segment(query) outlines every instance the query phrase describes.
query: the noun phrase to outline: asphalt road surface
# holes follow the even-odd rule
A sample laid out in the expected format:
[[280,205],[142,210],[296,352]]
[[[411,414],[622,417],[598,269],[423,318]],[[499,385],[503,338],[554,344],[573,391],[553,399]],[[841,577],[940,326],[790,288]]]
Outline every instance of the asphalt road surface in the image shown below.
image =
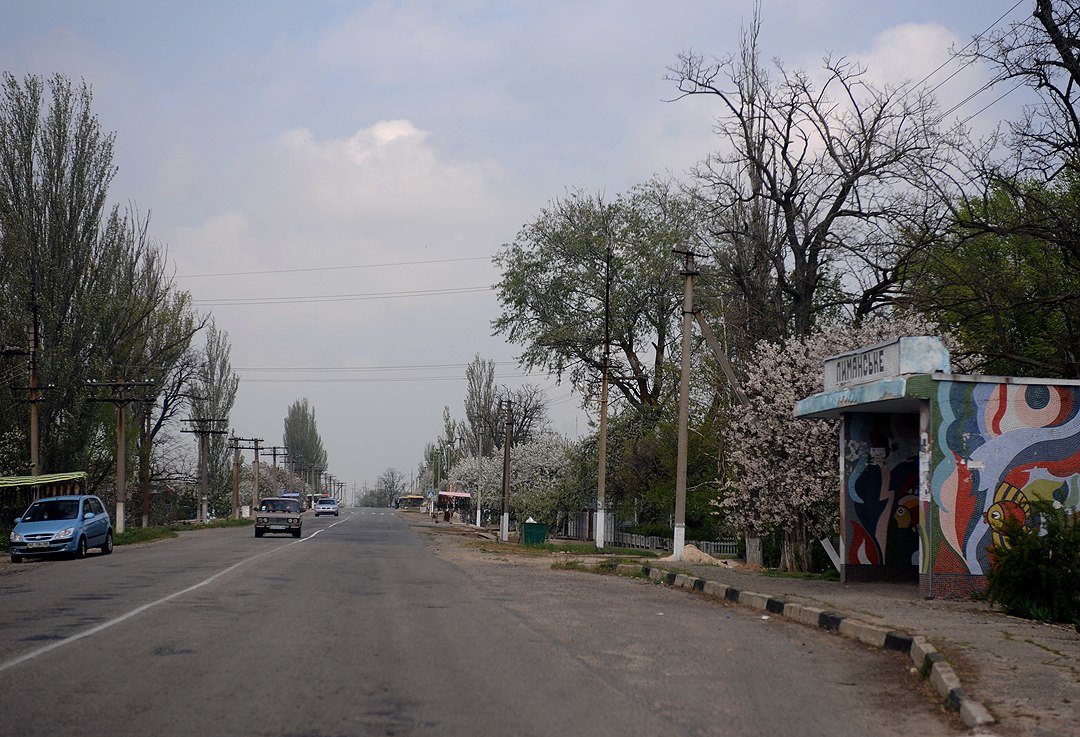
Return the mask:
[[255,540],[250,527],[201,531],[152,545],[117,548],[112,555],[0,568],[0,736],[70,735],[344,737],[358,735],[518,736],[699,735],[830,737],[959,734],[927,695],[904,658],[798,625],[646,582],[551,568],[551,560],[477,551],[460,536],[421,523],[419,515],[369,509],[345,509],[340,517],[305,518],[303,539],[275,535]]

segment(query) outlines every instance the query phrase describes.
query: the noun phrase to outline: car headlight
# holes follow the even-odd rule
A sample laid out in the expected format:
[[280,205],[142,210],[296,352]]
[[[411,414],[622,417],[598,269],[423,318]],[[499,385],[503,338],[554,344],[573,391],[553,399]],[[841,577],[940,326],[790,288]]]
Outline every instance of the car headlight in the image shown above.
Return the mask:
[[25,542],[24,537],[20,534],[12,531],[9,536],[10,542],[14,543],[18,543]]
[[71,538],[75,533],[75,527],[70,527],[62,530],[55,534],[55,538],[58,539]]
[[294,524],[298,522],[299,520],[299,518],[290,518],[289,521],[290,524]]
[[261,524],[264,524],[268,522],[268,518],[264,517],[257,517],[257,522]]

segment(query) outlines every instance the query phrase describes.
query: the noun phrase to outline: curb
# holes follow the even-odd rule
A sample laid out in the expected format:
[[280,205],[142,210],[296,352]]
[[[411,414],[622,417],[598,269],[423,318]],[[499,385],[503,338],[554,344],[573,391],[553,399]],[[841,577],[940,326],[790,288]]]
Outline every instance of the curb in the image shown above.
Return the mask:
[[762,593],[740,590],[717,581],[707,580],[680,573],[673,573],[647,565],[619,564],[614,568],[615,574],[630,576],[645,575],[648,579],[657,583],[699,592],[707,596],[783,617],[810,626],[826,630],[880,649],[907,653],[922,678],[929,680],[947,710],[956,714],[967,727],[980,728],[995,723],[995,719],[983,704],[969,696],[963,689],[958,676],[942,654],[923,637],[890,630],[841,614],[810,606],[787,602]]

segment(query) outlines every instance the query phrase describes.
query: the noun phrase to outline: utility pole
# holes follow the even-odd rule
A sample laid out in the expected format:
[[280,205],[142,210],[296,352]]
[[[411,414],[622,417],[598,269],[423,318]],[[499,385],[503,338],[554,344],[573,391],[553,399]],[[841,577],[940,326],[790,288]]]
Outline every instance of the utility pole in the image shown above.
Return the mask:
[[[29,386],[16,389],[13,391],[27,391],[29,395],[30,413],[30,473],[35,476],[40,475],[41,469],[38,458],[38,437],[37,404],[40,400],[39,392],[44,388],[51,388],[39,386],[36,367],[36,338],[35,323],[31,323],[28,328],[29,350],[25,350],[14,346],[6,346],[0,347],[0,356],[4,357],[13,356],[28,356]],[[35,486],[35,499],[37,496],[37,491]]]
[[689,383],[691,339],[693,312],[693,280],[698,272],[694,262],[695,254],[691,251],[674,251],[685,257],[684,278],[684,294],[682,320],[681,363],[679,397],[678,439],[676,478],[676,499],[673,550],[673,557],[677,560],[682,560],[685,546],[685,517],[687,482]]
[[[233,437],[234,449],[235,456],[233,498],[232,503],[232,519],[238,519],[240,507],[238,478],[239,474],[239,452],[241,450],[254,450],[252,493],[251,507],[252,511],[258,508],[260,499],[259,480],[259,444],[264,441],[260,438],[254,438]],[[250,443],[250,445],[241,445],[241,443]]]
[[598,467],[595,541],[597,549],[603,549],[606,535],[606,511],[605,507],[606,475],[606,465],[608,385],[610,358],[610,314],[611,262],[612,254],[609,240],[605,253],[604,337],[601,396],[600,423],[598,441]]
[[92,388],[105,387],[111,389],[111,398],[92,398],[88,401],[100,401],[114,403],[117,413],[116,450],[116,509],[115,530],[117,534],[123,534],[125,530],[125,508],[127,492],[126,485],[126,431],[125,424],[126,414],[125,409],[127,404],[134,401],[147,402],[144,397],[136,398],[128,395],[127,390],[134,388],[143,388],[153,386],[153,381],[99,381],[91,380],[86,383]]
[[[505,434],[504,447],[503,474],[503,498],[502,513],[500,525],[500,538],[504,543],[509,541],[509,499],[510,477],[510,453],[512,438],[513,421],[512,406],[512,400],[506,399],[506,406]],[[500,411],[502,403],[500,400]]]
[[195,434],[199,437],[200,495],[199,522],[206,522],[208,518],[209,471],[208,466],[208,437],[212,435],[226,435],[227,431],[217,427],[227,422],[227,418],[194,418],[183,421],[193,424],[190,429],[182,429],[181,432]]
[[[239,504],[239,479],[240,451],[238,439],[233,430],[230,440],[233,450],[232,494],[232,519],[237,519],[237,512]],[[254,503],[251,508],[254,512]]]
[[478,450],[477,457],[477,485],[476,508],[476,526],[478,529],[481,525],[481,504],[482,482],[482,468],[483,446],[482,440],[483,436],[478,422],[477,433],[477,446]]
[[142,500],[142,527],[146,530],[150,525],[151,470],[150,466],[151,452],[151,432],[153,412],[153,402],[147,401],[142,404],[144,415],[144,421],[140,471],[142,476],[141,482]]
[[280,446],[272,446],[266,449],[272,454],[272,483],[274,495],[278,496],[278,467],[277,460],[279,455],[285,456],[286,454],[287,448]]
[[[38,341],[38,311],[36,302],[31,302],[32,318],[28,331],[29,352],[28,359],[29,381],[30,425],[30,449],[31,475],[35,476],[40,475],[39,452],[38,399],[37,351]],[[118,530],[122,533],[122,521]]]

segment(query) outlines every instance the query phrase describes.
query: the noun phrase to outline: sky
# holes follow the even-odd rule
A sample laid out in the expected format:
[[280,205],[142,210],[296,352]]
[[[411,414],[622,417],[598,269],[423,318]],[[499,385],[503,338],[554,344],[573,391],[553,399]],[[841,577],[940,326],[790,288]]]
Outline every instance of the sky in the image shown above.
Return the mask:
[[[232,366],[242,380],[230,421],[235,434],[282,446],[283,419],[291,402],[306,397],[313,408],[334,477],[352,489],[374,484],[387,467],[414,475],[426,445],[441,435],[443,407],[464,418],[465,365],[477,355],[496,362],[496,382],[511,388],[528,382],[546,390],[554,429],[572,438],[588,433],[596,408],[583,409],[568,385],[543,374],[526,375],[515,363],[521,349],[492,334],[491,321],[500,314],[492,256],[551,201],[573,190],[614,195],[659,174],[681,177],[718,146],[713,126],[720,109],[705,96],[678,100],[668,70],[685,50],[720,58],[737,50],[741,27],[752,14],[753,0],[472,0],[373,2],[244,0],[149,3],[144,0],[39,0],[8,3],[0,29],[0,68],[19,77],[60,73],[91,85],[101,126],[116,134],[112,201],[151,214],[151,235],[167,250],[178,285],[230,336]],[[950,48],[959,48],[1010,12],[1002,24],[1031,12],[1032,0],[763,0],[762,56],[813,71],[829,53],[865,63],[873,80],[892,83],[928,78],[947,110],[980,88],[989,77],[987,69],[947,64]],[[997,89],[978,93],[954,113],[987,131],[1009,112]]]

